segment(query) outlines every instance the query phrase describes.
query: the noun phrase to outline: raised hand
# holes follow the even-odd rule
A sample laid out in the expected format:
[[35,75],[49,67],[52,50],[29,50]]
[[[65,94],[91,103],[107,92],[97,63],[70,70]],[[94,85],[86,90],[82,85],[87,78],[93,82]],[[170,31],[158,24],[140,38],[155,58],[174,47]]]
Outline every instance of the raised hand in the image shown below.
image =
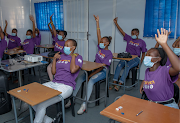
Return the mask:
[[34,18],[31,14],[29,17],[32,22],[34,22]]
[[98,16],[93,15],[97,23],[99,20],[99,16],[97,15]]
[[117,22],[118,17],[117,16],[114,20],[113,19],[114,23],[118,23]]
[[50,21],[53,22],[52,20],[52,16],[55,14],[53,13],[50,17]]
[[5,24],[8,25],[7,19],[6,21],[5,19]]
[[161,29],[161,35],[158,28],[157,31],[158,35],[158,37],[156,33],[155,35],[155,38],[156,40],[160,45],[165,44],[167,43],[168,35],[168,30],[166,30],[162,28]]

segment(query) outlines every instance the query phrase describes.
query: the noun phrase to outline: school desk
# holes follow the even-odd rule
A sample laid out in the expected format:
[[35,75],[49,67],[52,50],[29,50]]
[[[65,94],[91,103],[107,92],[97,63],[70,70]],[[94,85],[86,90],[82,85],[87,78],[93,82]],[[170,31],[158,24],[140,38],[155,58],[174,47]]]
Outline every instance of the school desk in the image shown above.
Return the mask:
[[[109,106],[99,113],[102,115],[119,122],[128,123],[179,123],[180,121],[180,110],[172,108],[159,104],[145,100],[134,97],[128,95],[124,95],[121,97]],[[115,109],[122,105],[123,108],[118,111]],[[137,117],[136,115],[139,113],[140,113]],[[142,113],[139,112],[143,111]]]
[[[113,59],[122,60],[126,63],[125,64],[124,70],[126,74],[127,67],[127,61],[129,61],[139,56],[135,55],[132,55],[132,58],[120,58],[116,57],[118,56],[118,53],[113,53]],[[138,82],[136,83],[134,82],[131,86],[127,86],[125,85],[126,83],[126,78],[123,85],[122,86],[124,87],[124,91],[123,91],[125,94],[125,88],[129,88],[134,86],[139,83],[140,70],[139,68],[138,77]],[[118,84],[114,84],[116,83],[109,82],[109,84],[116,85],[117,86],[121,86]],[[125,77],[127,75],[125,74],[124,74]],[[140,62],[139,65],[140,67]]]
[[9,55],[11,59],[11,55],[19,54],[24,53],[25,53],[27,52],[23,50],[19,50],[10,49],[6,50],[5,49],[4,54],[5,54]]
[[87,98],[85,100],[81,98],[77,97],[74,98],[87,102],[86,103],[86,113],[87,111],[87,103],[92,103],[97,101],[103,98],[105,98],[105,106],[106,104],[106,99],[107,95],[106,97],[107,91],[107,85],[108,75],[108,71],[106,67],[105,66],[107,65],[103,64],[94,62],[87,61],[83,61],[82,70],[85,72],[86,76],[86,82],[85,83],[86,89],[85,93],[86,97],[87,97],[87,90],[88,76],[88,72],[89,72],[96,69],[103,67],[105,68],[107,72],[106,73],[106,82],[105,91],[105,95],[100,98],[97,99],[93,101],[87,101]]
[[62,96],[59,94],[63,93],[56,90],[50,88],[36,82],[33,83],[23,86],[20,87],[9,91],[8,93],[11,95],[12,95],[13,106],[14,110],[15,119],[16,123],[19,123],[17,122],[21,119],[18,119],[17,116],[16,107],[14,97],[15,97],[23,101],[29,105],[30,118],[30,122],[33,123],[33,117],[32,110],[32,106],[34,106],[43,102],[47,100],[56,96],[59,96],[61,98],[62,102],[62,109],[63,119],[63,123],[65,123],[65,118],[64,114],[65,116],[64,109],[64,100]]
[[46,48],[47,49],[49,50],[54,48],[54,45],[50,44],[41,44],[43,45],[38,45],[35,47],[44,48],[44,53]]

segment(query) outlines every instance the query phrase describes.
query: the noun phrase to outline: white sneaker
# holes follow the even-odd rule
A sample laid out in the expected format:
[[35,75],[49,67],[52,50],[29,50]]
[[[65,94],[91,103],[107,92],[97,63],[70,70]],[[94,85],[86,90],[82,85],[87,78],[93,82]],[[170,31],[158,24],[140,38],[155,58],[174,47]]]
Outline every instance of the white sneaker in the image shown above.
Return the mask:
[[82,104],[80,108],[77,113],[79,115],[83,114],[84,111],[85,113],[86,107],[85,109],[85,104]]
[[71,101],[69,100],[67,104],[66,103],[65,108],[69,108],[71,105]]

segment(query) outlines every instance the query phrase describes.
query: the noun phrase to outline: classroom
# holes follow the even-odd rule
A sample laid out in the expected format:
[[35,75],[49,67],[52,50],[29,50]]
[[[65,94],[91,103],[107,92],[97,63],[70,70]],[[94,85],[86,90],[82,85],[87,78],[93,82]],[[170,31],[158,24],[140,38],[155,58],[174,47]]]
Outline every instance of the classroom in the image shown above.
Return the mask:
[[0,123],[180,123],[180,18],[180,0],[0,0]]

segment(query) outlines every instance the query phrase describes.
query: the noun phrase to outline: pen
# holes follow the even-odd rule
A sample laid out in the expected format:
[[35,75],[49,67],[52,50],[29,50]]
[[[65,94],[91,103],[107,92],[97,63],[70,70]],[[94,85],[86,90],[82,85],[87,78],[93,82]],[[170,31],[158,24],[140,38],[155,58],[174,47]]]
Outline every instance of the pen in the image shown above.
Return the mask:
[[140,115],[143,111],[143,110],[136,115],[136,116]]
[[27,89],[26,93],[27,93],[29,89]]

